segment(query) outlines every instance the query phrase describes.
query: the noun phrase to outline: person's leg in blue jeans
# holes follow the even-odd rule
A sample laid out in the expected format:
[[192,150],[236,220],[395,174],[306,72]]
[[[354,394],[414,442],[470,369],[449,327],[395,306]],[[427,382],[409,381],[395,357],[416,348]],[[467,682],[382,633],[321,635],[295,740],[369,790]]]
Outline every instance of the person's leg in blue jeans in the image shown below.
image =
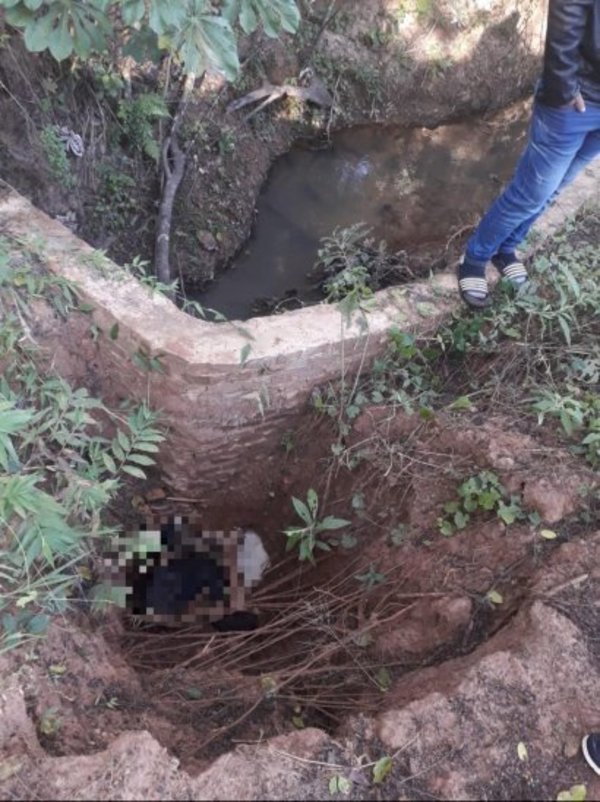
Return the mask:
[[560,185],[547,202],[540,212],[535,213],[516,229],[511,234],[498,249],[498,254],[508,257],[514,257],[516,248],[524,241],[532,226],[545,210],[555,201],[558,196],[577,176],[584,168],[600,155],[600,129],[587,135],[582,146],[576,155]]
[[485,306],[488,301],[487,283],[485,279],[485,266],[494,256],[511,253],[561,186],[574,178],[578,171],[598,153],[596,148],[600,141],[597,136],[587,137],[600,131],[600,106],[589,106],[585,112],[579,112],[572,108],[551,108],[537,103],[534,108],[529,141],[511,182],[484,217],[467,244],[464,260],[459,270],[459,287],[463,298],[470,306]]

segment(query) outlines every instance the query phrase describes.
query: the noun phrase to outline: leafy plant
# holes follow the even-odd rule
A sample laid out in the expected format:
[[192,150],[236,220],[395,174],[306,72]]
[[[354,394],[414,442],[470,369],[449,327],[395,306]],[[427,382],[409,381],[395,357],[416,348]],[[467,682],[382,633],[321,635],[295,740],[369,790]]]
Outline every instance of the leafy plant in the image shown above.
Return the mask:
[[159,144],[154,134],[154,124],[159,120],[170,116],[164,99],[156,93],[143,93],[134,99],[124,99],[119,103],[118,116],[122,123],[125,135],[132,148],[146,155],[158,163],[160,155]]
[[90,211],[90,221],[95,231],[111,230],[116,231],[124,230],[136,209],[135,182],[131,176],[127,175],[124,169],[120,169],[108,163],[99,165],[98,170],[99,186]]
[[363,574],[358,574],[354,577],[369,591],[373,589],[376,585],[380,584],[385,580],[385,576],[383,574],[376,570],[374,564],[370,564],[369,569]]
[[368,302],[372,297],[375,290],[394,280],[402,271],[403,265],[399,254],[388,254],[386,243],[382,240],[377,244],[371,235],[371,229],[363,223],[358,223],[346,228],[336,228],[331,235],[321,240],[317,261],[312,271],[319,282],[324,295],[329,302],[339,302],[341,310],[348,316],[358,308],[368,308]]
[[521,505],[520,498],[514,495],[509,496],[495,473],[488,471],[483,471],[462,482],[457,489],[459,498],[444,505],[445,516],[438,519],[438,527],[443,535],[451,536],[457,531],[465,529],[471,519],[471,515],[477,511],[494,512],[507,526],[526,517]]
[[314,390],[312,397],[313,406],[319,412],[337,420],[342,437],[349,433],[353,422],[364,408],[372,404],[398,406],[407,412],[419,411],[426,419],[430,414],[430,407],[437,395],[436,386],[438,379],[434,371],[430,353],[420,347],[413,335],[392,327],[389,333],[389,342],[385,353],[374,361],[370,372],[361,377],[352,387],[341,383],[339,387],[332,384],[325,388]]
[[[114,412],[82,388],[74,389],[60,377],[37,365],[40,355],[24,331],[31,321],[30,298],[43,297],[64,314],[76,309],[76,297],[66,282],[47,273],[28,256],[22,244],[17,248],[7,240],[0,240],[0,362],[4,369],[0,382],[0,578],[2,583],[0,653],[44,633],[52,614],[65,612],[73,593],[90,575],[86,565],[95,544],[113,531],[102,523],[102,516],[126,474],[144,479],[146,467],[151,466],[163,436],[158,429],[156,416],[145,407]],[[108,438],[100,432],[100,421],[114,425],[114,437]]]
[[63,144],[54,126],[48,125],[42,129],[40,136],[40,140],[50,173],[55,181],[67,189],[71,189],[75,184],[75,180],[71,172],[67,155]]
[[0,0],[0,7],[4,7],[8,24],[23,30],[26,48],[35,53],[48,49],[58,62],[73,56],[83,59],[108,52],[119,34],[126,42],[125,53],[140,61],[159,56],[161,50],[173,53],[184,66],[185,72],[199,74],[210,69],[220,72],[229,80],[234,80],[240,70],[235,29],[238,23],[244,32],[249,33],[261,24],[267,36],[277,36],[282,30],[294,34],[301,19],[295,0],[228,0],[218,9],[208,0],[188,0],[181,2],[166,0],[58,0]]
[[570,395],[564,395],[558,392],[541,388],[532,407],[538,414],[538,424],[542,423],[546,416],[558,418],[566,434],[570,437],[578,437],[578,442],[572,450],[583,455],[594,468],[600,465],[600,399],[597,394],[586,391],[582,394],[577,388],[567,384],[564,389],[572,391]]
[[164,374],[165,370],[160,360],[162,355],[153,355],[148,352],[144,348],[140,347],[133,355],[132,359],[135,365],[141,370],[148,373],[159,373]]
[[322,532],[336,530],[349,525],[350,521],[329,516],[319,519],[318,515],[319,507],[318,495],[313,488],[308,490],[306,503],[296,497],[292,498],[293,507],[304,525],[289,527],[283,531],[287,539],[286,550],[298,549],[298,557],[300,561],[309,561],[314,562],[314,553],[316,549],[331,551],[331,545],[319,537]]

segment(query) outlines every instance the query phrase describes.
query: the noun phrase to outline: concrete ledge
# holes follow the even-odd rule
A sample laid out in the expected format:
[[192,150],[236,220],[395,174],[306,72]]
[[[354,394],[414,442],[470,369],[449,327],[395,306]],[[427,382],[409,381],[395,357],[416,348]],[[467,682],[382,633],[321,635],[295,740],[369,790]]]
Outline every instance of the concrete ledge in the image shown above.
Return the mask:
[[[27,241],[54,272],[75,283],[83,301],[93,308],[91,315],[72,314],[66,322],[41,309],[34,333],[62,375],[102,396],[109,405],[125,398],[148,401],[155,408],[163,410],[170,433],[160,459],[167,483],[182,493],[212,504],[227,498],[231,488],[251,492],[268,487],[269,459],[278,451],[283,433],[293,427],[294,418],[305,406],[312,388],[339,376],[343,368],[350,375],[379,354],[392,326],[421,333],[432,332],[459,304],[454,275],[440,274],[430,280],[377,292],[374,307],[367,315],[368,327],[344,326],[341,314],[334,306],[323,304],[270,317],[252,319],[241,324],[213,324],[189,317],[164,297],[156,295],[6,185],[0,182],[0,234]],[[589,169],[541,222],[539,231],[549,233],[585,201],[599,202],[599,168]],[[132,357],[139,352],[159,357],[164,373],[148,372],[138,367]],[[101,332],[94,342],[89,330],[92,321]],[[240,363],[244,347],[250,345],[247,361]],[[116,323],[119,331],[116,340],[108,335]]]

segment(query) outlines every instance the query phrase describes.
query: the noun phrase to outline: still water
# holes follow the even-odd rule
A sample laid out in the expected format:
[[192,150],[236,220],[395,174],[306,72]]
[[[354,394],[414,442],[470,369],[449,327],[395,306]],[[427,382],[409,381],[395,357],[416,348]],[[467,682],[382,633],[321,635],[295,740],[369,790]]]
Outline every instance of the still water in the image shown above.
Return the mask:
[[521,103],[485,121],[477,119],[432,129],[368,126],[349,129],[335,134],[328,149],[296,147],[276,162],[257,202],[257,218],[251,238],[230,267],[202,293],[193,296],[206,307],[216,309],[230,319],[250,318],[253,305],[258,299],[280,297],[292,290],[305,302],[317,301],[321,296],[308,275],[316,259],[320,239],[339,227],[363,221],[372,227],[375,237],[385,239],[391,249],[443,251],[454,231],[473,223],[500,191],[502,185],[510,176],[525,142],[529,115],[528,105]]

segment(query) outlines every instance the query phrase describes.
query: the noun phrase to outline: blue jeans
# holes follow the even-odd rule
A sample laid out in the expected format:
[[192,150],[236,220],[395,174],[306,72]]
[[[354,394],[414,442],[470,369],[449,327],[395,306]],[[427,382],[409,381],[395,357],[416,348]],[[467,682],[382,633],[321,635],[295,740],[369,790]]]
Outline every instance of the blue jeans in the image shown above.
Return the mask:
[[482,269],[492,257],[500,253],[510,254],[524,240],[532,225],[563,188],[567,186],[585,166],[600,154],[600,105],[587,103],[586,112],[579,112],[573,107],[554,108],[535,102],[528,144],[517,165],[513,179],[483,218],[466,246],[465,263]]

